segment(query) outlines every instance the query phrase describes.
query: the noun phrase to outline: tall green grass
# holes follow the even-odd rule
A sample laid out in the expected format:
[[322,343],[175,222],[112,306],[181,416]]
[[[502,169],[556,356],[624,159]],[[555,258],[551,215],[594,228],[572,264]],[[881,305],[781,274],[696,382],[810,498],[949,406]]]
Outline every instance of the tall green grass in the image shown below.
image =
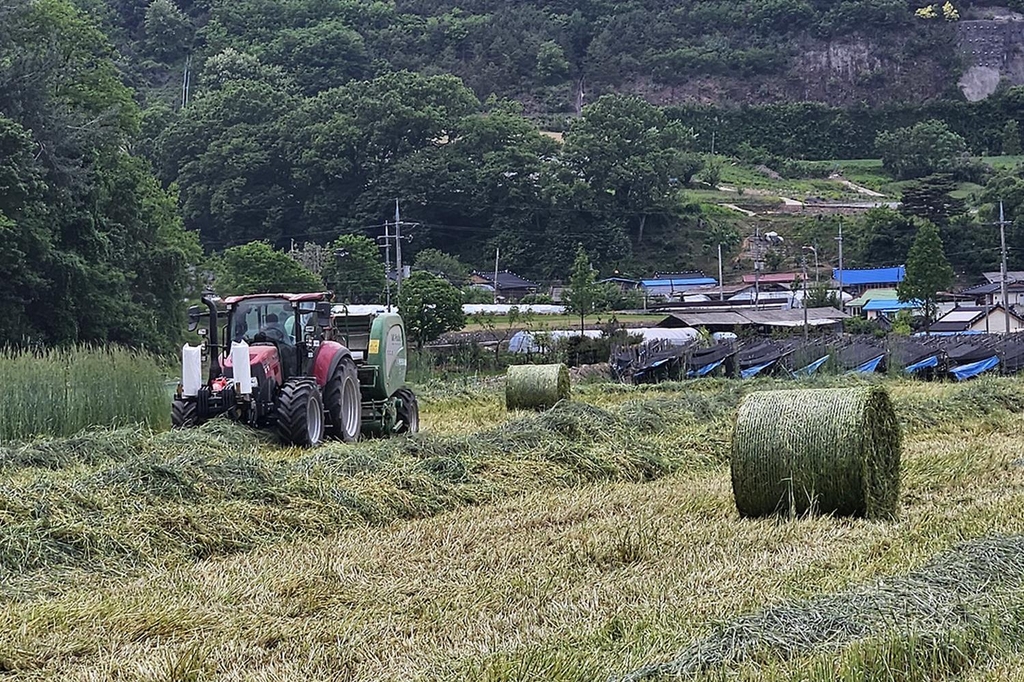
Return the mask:
[[165,369],[157,359],[150,355],[118,347],[98,348],[78,346],[37,351],[3,349],[0,353],[0,442],[25,439],[40,435],[67,436],[91,426],[110,426],[132,424],[144,424],[152,428],[165,428],[169,419],[169,397],[165,385]]

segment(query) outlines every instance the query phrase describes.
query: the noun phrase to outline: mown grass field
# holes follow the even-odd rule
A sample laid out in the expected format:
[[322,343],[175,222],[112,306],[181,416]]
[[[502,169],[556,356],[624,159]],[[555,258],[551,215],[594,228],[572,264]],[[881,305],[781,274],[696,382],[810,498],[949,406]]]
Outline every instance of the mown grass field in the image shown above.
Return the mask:
[[[129,428],[8,447],[0,452],[4,481],[0,489],[0,667],[14,680],[598,680],[671,678],[672,665],[699,662],[696,679],[731,680],[1021,680],[1024,615],[1024,560],[1013,550],[1024,532],[1024,387],[1015,379],[988,379],[960,386],[880,379],[890,386],[905,433],[901,512],[890,522],[832,518],[740,520],[733,505],[728,466],[730,424],[742,392],[794,383],[713,381],[631,388],[603,383],[577,387],[578,405],[539,415],[506,415],[499,380],[467,381],[422,387],[424,433],[413,439],[326,446],[314,451],[280,449],[242,429],[215,423],[200,431],[160,434]],[[840,376],[806,384],[834,386],[864,381]],[[995,545],[962,545],[983,537]]]

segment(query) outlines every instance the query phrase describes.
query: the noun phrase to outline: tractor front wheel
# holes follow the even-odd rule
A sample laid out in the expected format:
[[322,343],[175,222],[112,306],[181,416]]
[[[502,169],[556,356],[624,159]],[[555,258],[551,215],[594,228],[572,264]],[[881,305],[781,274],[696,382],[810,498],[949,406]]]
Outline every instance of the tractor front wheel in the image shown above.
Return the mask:
[[407,388],[401,388],[394,395],[398,399],[399,403],[396,409],[398,424],[396,429],[396,433],[417,433],[419,429],[419,423],[418,402],[412,391]]
[[353,442],[358,439],[361,428],[361,395],[357,371],[354,361],[348,357],[344,357],[340,361],[333,375],[327,382],[324,392],[324,401],[329,417],[329,423],[327,427],[327,435],[345,442]]
[[173,400],[171,408],[171,420],[172,428],[190,428],[198,425],[198,407],[195,401],[188,401],[178,398]]
[[278,395],[276,408],[277,430],[283,442],[302,447],[311,447],[321,443],[324,431],[324,413],[321,392],[312,378],[294,378],[285,383]]

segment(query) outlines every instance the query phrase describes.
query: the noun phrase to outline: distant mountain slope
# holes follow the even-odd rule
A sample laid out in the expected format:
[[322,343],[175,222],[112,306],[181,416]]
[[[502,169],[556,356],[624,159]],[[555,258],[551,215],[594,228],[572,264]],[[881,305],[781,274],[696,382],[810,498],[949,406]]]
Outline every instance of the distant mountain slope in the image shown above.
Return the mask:
[[808,100],[838,105],[919,100],[956,95],[956,79],[972,56],[958,48],[958,20],[987,10],[974,5],[954,8],[957,14],[944,18],[941,3],[921,17],[923,1],[887,0],[584,0],[577,2],[507,2],[503,0],[398,0],[391,2],[339,0],[153,0],[148,6],[123,0],[77,0],[102,19],[118,41],[136,85],[170,86],[181,78],[185,55],[193,55],[193,74],[201,78],[204,60],[232,47],[292,76],[306,94],[394,69],[456,74],[483,99],[492,94],[520,99],[531,113],[567,113],[609,91],[637,93],[660,105],[693,102],[739,104]]

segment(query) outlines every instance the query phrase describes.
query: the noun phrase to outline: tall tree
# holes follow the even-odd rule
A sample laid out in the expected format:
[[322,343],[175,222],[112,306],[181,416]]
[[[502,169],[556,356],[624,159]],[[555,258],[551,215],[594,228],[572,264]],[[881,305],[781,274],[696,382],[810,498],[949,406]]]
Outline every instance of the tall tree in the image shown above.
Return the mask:
[[240,295],[262,293],[299,293],[323,291],[323,282],[319,276],[303,267],[300,263],[283,252],[275,249],[269,243],[258,241],[226,249],[215,261],[214,269],[217,273],[215,287],[219,295]]
[[952,285],[954,273],[944,253],[942,243],[936,226],[930,222],[922,221],[907,259],[905,279],[898,286],[898,298],[904,302],[916,300],[921,301],[924,307],[926,328],[930,326],[935,314],[937,293],[947,289]]
[[337,300],[349,303],[377,303],[386,287],[385,267],[380,255],[380,250],[374,241],[362,235],[343,235],[327,246],[326,263],[322,274],[327,285],[333,289]]
[[409,337],[416,343],[418,349],[422,349],[423,345],[438,338],[444,333],[461,329],[465,323],[461,295],[457,289],[441,278],[426,272],[418,272],[402,282],[402,290],[398,300],[399,310],[402,314]]
[[604,287],[596,283],[596,274],[592,266],[588,255],[582,244],[578,244],[577,249],[570,277],[569,286],[565,292],[565,302],[567,311],[580,315],[581,336],[585,330],[585,316],[603,310],[608,300]]

